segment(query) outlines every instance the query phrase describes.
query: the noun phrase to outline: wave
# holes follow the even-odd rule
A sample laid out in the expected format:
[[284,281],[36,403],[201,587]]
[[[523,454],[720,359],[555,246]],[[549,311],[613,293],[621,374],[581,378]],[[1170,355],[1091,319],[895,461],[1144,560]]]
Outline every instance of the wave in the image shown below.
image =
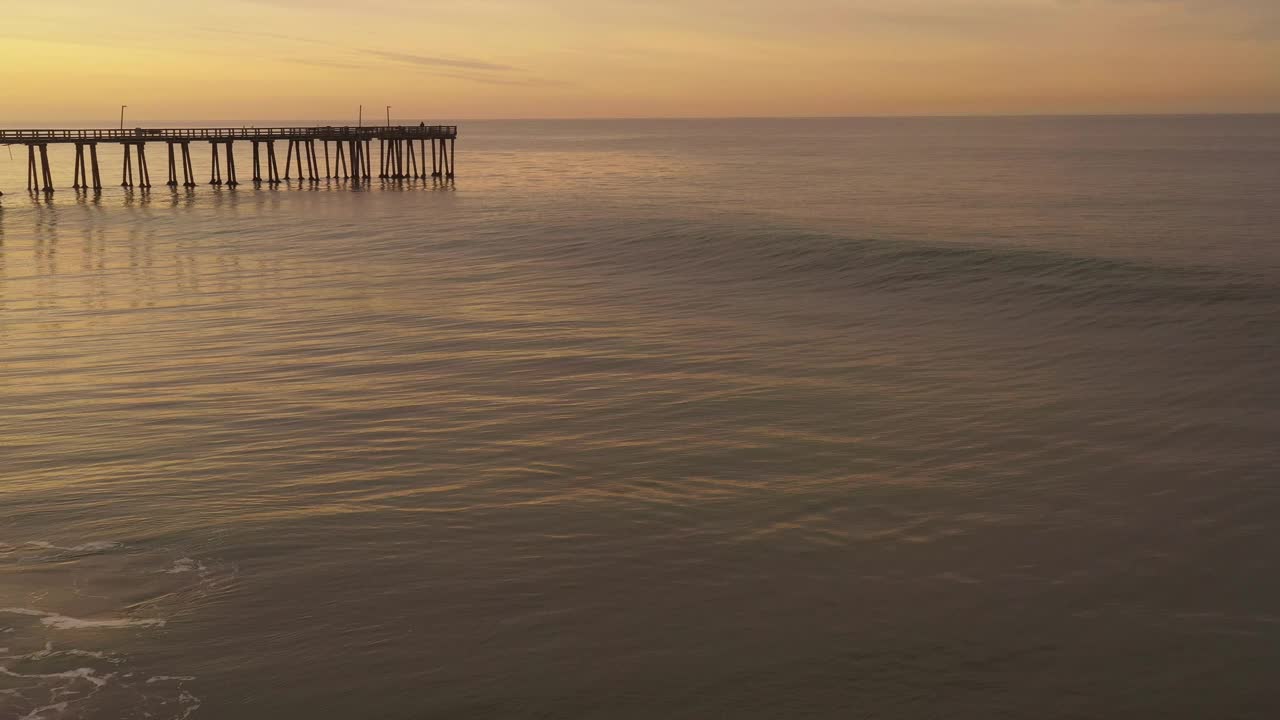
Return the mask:
[[634,225],[615,224],[563,231],[563,237],[549,250],[553,263],[567,262],[581,270],[644,272],[705,282],[748,282],[762,286],[791,289],[867,289],[884,292],[936,293],[953,295],[958,291],[975,300],[994,301],[1031,299],[1080,305],[1173,303],[1209,304],[1263,301],[1274,304],[1280,287],[1280,278],[1265,268],[1182,265],[1143,259],[1079,255],[1065,251],[1013,245],[980,246],[908,240],[850,237],[784,227],[748,227],[672,221]]

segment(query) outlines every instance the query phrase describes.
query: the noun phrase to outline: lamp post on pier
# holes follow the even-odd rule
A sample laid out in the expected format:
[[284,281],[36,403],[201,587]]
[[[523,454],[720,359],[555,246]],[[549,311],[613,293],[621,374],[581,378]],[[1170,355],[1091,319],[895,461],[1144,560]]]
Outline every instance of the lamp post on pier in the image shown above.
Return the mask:
[[120,112],[120,129],[123,130],[124,112],[128,105],[121,105]]

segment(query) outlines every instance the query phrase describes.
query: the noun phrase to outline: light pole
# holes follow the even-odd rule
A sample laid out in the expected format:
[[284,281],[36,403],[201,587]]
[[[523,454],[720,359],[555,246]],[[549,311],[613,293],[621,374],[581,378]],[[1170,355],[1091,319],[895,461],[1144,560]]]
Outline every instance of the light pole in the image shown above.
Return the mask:
[[362,118],[363,106],[361,105],[359,106],[358,127],[362,127]]
[[387,127],[390,128],[391,124],[390,119],[390,114],[389,112],[391,108],[391,106],[387,105],[389,106],[386,106]]
[[128,105],[121,105],[120,116],[120,129],[123,130],[124,112]]

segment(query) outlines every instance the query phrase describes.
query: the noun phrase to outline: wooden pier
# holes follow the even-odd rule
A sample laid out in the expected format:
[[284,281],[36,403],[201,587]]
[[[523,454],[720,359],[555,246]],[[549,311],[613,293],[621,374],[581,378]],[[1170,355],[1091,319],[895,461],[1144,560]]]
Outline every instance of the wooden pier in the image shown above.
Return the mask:
[[[340,179],[359,183],[372,180],[375,141],[379,160],[378,179],[454,178],[457,126],[433,125],[363,127],[197,128],[55,129],[0,130],[0,145],[25,145],[27,149],[27,183],[30,193],[53,193],[55,184],[49,160],[48,145],[74,145],[73,189],[102,190],[104,177],[98,159],[98,143],[118,144],[124,147],[120,187],[151,188],[151,175],[146,151],[148,143],[167,144],[167,186],[195,187],[198,183],[191,157],[191,143],[208,143],[211,150],[209,185],[234,187],[240,184],[235,155],[235,143],[251,143],[251,181],[257,186],[289,181],[296,166],[297,180],[315,183],[325,179]],[[280,172],[277,143],[286,145],[283,177]],[[430,146],[430,172],[427,166],[428,142]]]

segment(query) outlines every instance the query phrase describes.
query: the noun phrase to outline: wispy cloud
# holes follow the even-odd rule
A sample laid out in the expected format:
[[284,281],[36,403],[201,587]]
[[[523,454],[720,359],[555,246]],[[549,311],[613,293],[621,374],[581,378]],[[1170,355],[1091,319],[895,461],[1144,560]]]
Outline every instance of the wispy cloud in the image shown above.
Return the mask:
[[512,66],[468,59],[418,55],[407,53],[366,49],[367,54],[384,59],[418,66],[453,68],[491,72],[510,72],[519,70]]
[[310,59],[304,58],[284,58],[287,62],[320,68],[350,70],[366,70],[370,68],[370,65],[360,63]]
[[329,45],[327,42],[291,34],[250,30],[235,28],[212,28],[199,28],[197,32],[239,37],[259,38],[285,41],[311,45]]
[[545,79],[533,77],[500,77],[451,72],[434,72],[433,75],[485,84],[515,87],[519,86],[526,87],[572,87],[573,83],[562,81]]
[[361,51],[365,57],[406,65],[433,76],[489,85],[535,87],[564,87],[570,84],[561,81],[544,79],[529,75],[520,68],[511,65],[465,58],[417,55],[403,52],[366,49]]

